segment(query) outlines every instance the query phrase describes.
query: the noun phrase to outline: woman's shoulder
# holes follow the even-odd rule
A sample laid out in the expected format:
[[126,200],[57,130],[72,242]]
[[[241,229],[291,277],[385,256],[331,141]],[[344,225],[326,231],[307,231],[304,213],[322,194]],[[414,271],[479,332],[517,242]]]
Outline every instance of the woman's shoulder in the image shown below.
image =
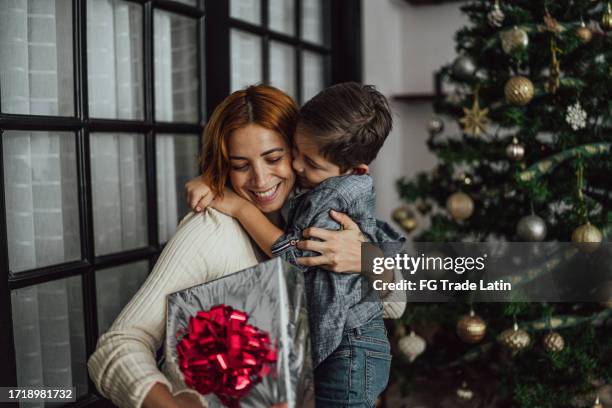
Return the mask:
[[214,209],[209,208],[204,211],[199,213],[191,212],[186,215],[180,222],[174,235],[172,240],[179,238],[184,240],[187,236],[197,238],[199,242],[223,241],[229,239],[233,241],[249,241],[248,236],[237,220]]

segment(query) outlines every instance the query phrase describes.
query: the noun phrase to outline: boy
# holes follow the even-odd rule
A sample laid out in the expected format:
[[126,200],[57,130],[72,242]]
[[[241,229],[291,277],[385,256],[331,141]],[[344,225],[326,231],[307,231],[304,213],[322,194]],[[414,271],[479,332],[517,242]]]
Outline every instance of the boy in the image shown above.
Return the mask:
[[[339,229],[338,224],[329,217],[329,210],[344,212],[357,223],[368,241],[373,243],[404,240],[388,226],[374,218],[374,192],[372,178],[367,174],[368,166],[377,155],[391,129],[392,121],[387,101],[374,87],[355,83],[342,83],[322,91],[302,107],[294,139],[294,156],[292,165],[297,175],[298,183],[304,190],[288,200],[283,209],[287,224],[284,232],[275,226],[254,205],[230,191],[226,191],[223,197],[213,200],[211,206],[238,219],[247,232],[268,255],[280,256],[297,266],[296,257],[312,254],[295,247],[305,229],[312,226],[329,229]],[[308,305],[315,371],[315,391],[318,407],[353,406],[374,406],[376,399],[386,386],[389,374],[391,356],[382,318],[382,306],[373,292],[362,291],[362,285],[369,285],[362,274],[340,274],[313,267],[307,268],[301,267],[305,272],[306,294]]]

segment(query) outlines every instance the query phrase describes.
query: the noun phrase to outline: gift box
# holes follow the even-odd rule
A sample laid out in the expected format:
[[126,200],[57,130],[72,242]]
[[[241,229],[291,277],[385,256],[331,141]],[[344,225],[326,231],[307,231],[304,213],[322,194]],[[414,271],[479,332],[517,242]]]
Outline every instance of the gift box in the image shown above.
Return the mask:
[[314,407],[314,386],[303,273],[278,257],[227,276],[170,294],[167,298],[167,319],[164,351],[165,361],[164,370],[172,383],[187,388],[197,389],[204,395],[209,407],[270,407],[275,404],[286,403],[288,407]]

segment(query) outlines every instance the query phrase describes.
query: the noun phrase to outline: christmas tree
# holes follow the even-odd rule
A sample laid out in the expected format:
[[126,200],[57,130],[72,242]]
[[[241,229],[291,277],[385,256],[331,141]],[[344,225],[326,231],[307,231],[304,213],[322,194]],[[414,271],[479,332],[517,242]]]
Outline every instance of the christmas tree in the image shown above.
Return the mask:
[[[440,70],[440,78],[453,90],[437,98],[434,105],[437,116],[430,120],[428,146],[440,162],[432,171],[397,181],[398,192],[407,205],[394,211],[393,218],[409,232],[415,227],[412,206],[431,219],[431,226],[414,237],[414,241],[443,242],[502,240],[517,241],[606,242],[612,229],[612,11],[609,3],[595,0],[526,0],[504,1],[479,0],[461,6],[471,23],[456,33],[457,60]],[[478,406],[539,407],[598,407],[596,399],[612,381],[612,302],[586,303],[490,303],[473,305],[475,313],[470,314],[470,304],[411,304],[396,327],[395,346],[406,358],[395,365],[395,376],[402,378],[403,391],[411,391],[416,377],[448,377],[457,387],[457,399],[474,401],[479,396]],[[460,124],[462,135],[444,134],[444,123],[455,120]],[[512,351],[509,355],[499,352],[503,347]]]

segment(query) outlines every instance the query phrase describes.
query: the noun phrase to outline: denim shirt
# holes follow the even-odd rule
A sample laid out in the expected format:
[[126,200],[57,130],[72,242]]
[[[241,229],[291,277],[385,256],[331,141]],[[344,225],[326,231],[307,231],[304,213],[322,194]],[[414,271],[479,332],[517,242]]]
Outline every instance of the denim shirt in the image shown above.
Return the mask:
[[297,264],[296,257],[318,255],[310,251],[301,250],[296,247],[297,241],[303,239],[302,231],[309,227],[316,227],[332,230],[338,230],[342,227],[329,216],[330,209],[345,213],[358,224],[367,241],[372,242],[396,242],[405,240],[387,224],[374,218],[375,194],[372,178],[368,175],[347,175],[329,178],[311,190],[299,193],[287,201],[282,211],[287,214],[285,233],[272,245],[272,255],[278,256],[295,265],[305,272],[306,296],[307,300],[313,353],[313,363],[315,367],[331,354],[340,344],[343,331],[361,326],[373,318],[382,314],[382,305],[376,294],[370,291],[362,292],[362,285],[368,285],[367,278],[360,273],[334,273],[319,267],[304,267]]

